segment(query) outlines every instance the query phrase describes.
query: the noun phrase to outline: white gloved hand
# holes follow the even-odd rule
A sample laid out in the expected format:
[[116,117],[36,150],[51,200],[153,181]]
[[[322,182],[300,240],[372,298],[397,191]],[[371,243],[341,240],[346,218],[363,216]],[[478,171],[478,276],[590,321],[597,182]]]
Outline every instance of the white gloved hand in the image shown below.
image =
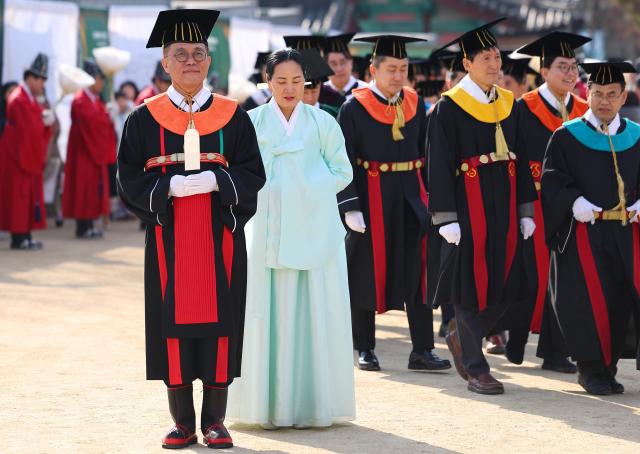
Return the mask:
[[638,199],[635,203],[627,208],[627,211],[631,213],[635,212],[635,215],[631,218],[630,222],[640,222],[639,213],[640,215],[640,199]]
[[217,181],[215,175],[212,171],[208,170],[195,174],[191,174],[186,177],[185,185],[190,195],[201,194],[206,194],[218,190]]
[[582,196],[580,196],[574,201],[572,209],[574,217],[577,221],[585,223],[589,222],[593,225],[595,222],[595,217],[594,212],[601,212],[602,208],[592,204]]
[[529,217],[524,217],[519,220],[520,225],[520,229],[524,240],[526,240],[532,236],[536,228],[536,225],[533,219]]
[[438,232],[448,243],[458,245],[460,241],[461,237],[461,233],[460,226],[458,222],[454,222],[443,226],[439,228]]
[[186,177],[182,175],[175,175],[171,177],[170,184],[169,195],[175,197],[185,197],[191,195],[185,185]]
[[55,122],[55,116],[52,110],[50,109],[46,109],[42,111],[42,118],[44,125],[48,127],[49,126],[53,125]]
[[366,232],[366,225],[364,221],[363,213],[360,211],[349,211],[345,213],[345,222],[350,229],[357,232],[362,233]]

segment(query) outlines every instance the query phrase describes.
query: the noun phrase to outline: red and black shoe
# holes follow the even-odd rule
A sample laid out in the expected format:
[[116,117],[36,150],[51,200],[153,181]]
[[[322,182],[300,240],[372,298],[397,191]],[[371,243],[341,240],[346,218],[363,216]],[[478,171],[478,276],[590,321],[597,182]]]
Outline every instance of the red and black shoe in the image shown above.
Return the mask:
[[204,438],[204,442],[209,448],[216,449],[230,448],[233,447],[233,441],[228,431],[224,425],[224,421],[226,413],[227,395],[227,389],[204,385],[203,390],[203,395],[201,419],[201,427]]
[[233,442],[231,436],[222,422],[214,423],[203,429],[204,441],[208,448],[217,449],[229,448],[233,447]]
[[175,425],[162,440],[162,447],[166,449],[179,449],[184,448],[197,442],[197,437],[195,431],[195,412],[193,402],[193,388],[191,384],[173,388],[168,388],[169,409]]
[[165,436],[162,441],[162,447],[166,449],[181,449],[193,444],[197,443],[197,436],[194,431],[180,424],[176,424]]

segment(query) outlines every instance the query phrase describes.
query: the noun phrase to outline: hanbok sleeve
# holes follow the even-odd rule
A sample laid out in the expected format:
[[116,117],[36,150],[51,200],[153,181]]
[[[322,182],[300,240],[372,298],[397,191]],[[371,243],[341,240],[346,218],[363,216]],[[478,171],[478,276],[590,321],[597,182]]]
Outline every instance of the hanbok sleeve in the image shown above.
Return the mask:
[[329,170],[335,178],[336,184],[336,194],[347,187],[353,178],[353,170],[346,150],[344,137],[338,123],[327,113],[321,111],[320,119],[322,118],[320,135],[321,139],[321,152],[324,160]]

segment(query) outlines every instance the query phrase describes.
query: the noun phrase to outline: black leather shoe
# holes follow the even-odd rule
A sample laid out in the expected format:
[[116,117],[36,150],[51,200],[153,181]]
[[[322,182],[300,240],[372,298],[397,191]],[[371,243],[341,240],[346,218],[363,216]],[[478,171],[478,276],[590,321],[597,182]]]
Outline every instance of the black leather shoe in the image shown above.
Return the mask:
[[195,432],[184,426],[177,423],[165,436],[162,441],[162,447],[166,449],[181,449],[191,445],[197,443],[197,436]]
[[371,371],[379,371],[380,367],[378,359],[373,350],[368,350],[366,351],[359,351],[359,356],[357,362],[357,366],[360,370]]
[[509,362],[518,365],[522,364],[524,357],[525,347],[509,340],[506,345],[505,350],[505,355]]
[[625,390],[624,386],[615,379],[615,377],[610,377],[609,380],[610,385],[612,394],[623,394]]
[[603,374],[585,375],[579,373],[578,382],[585,390],[588,394],[595,395],[608,395],[612,394],[612,387],[608,377]]
[[566,358],[562,358],[558,359],[545,359],[542,364],[541,368],[546,370],[550,370],[562,373],[574,374],[577,373],[577,367],[571,362]]
[[438,333],[438,336],[441,338],[445,338],[449,332],[449,329],[448,324],[444,323],[441,323]]
[[411,352],[409,359],[408,368],[411,370],[421,370],[436,371],[450,369],[451,365],[450,361],[446,359],[441,359],[431,350],[426,350],[421,353],[415,352]]
[[41,242],[32,240],[26,238],[18,242],[12,242],[10,248],[16,250],[39,250],[43,247]]

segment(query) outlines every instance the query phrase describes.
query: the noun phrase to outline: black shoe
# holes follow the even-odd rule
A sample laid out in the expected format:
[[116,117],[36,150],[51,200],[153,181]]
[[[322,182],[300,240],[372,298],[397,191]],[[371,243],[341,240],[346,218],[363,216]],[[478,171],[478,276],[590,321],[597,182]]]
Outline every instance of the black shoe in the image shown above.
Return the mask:
[[175,388],[168,388],[169,409],[175,424],[173,428],[166,434],[162,441],[162,447],[166,449],[181,449],[197,442],[197,437],[195,433],[195,411],[193,405],[193,389],[191,385]]
[[42,249],[42,243],[38,241],[34,241],[26,238],[18,242],[12,242],[10,248],[14,250],[37,250]]
[[82,234],[76,234],[76,237],[80,239],[101,239],[103,236],[103,232],[99,230],[92,228],[85,230]]
[[441,359],[431,350],[426,350],[421,353],[415,352],[411,352],[409,359],[408,369],[413,370],[423,370],[436,371],[450,369],[451,365],[450,361],[446,359]]
[[571,362],[566,358],[562,358],[558,359],[545,359],[542,364],[541,368],[546,370],[550,370],[562,373],[573,374],[577,373],[577,367]]
[[441,338],[445,338],[449,332],[448,324],[443,322],[442,322],[439,329],[438,334],[439,337]]
[[203,396],[201,416],[201,428],[204,438],[204,442],[207,447],[214,449],[221,449],[234,447],[232,438],[224,424],[226,413],[228,390],[225,388],[216,388],[205,385],[203,387]]
[[62,219],[56,219],[55,221],[55,225],[57,228],[61,228],[64,224],[64,220]]
[[39,250],[43,249],[43,244],[42,242],[37,240],[29,239],[29,245],[30,249],[35,250]]
[[610,376],[609,381],[611,388],[611,393],[614,394],[623,394],[625,390],[624,386],[615,379],[615,377],[611,377]]
[[366,351],[359,351],[359,356],[357,362],[357,366],[360,370],[371,371],[379,371],[380,367],[379,362],[373,350],[368,350]]
[[578,382],[589,394],[594,395],[608,395],[612,394],[612,387],[609,378],[602,374],[587,375],[579,374]]

